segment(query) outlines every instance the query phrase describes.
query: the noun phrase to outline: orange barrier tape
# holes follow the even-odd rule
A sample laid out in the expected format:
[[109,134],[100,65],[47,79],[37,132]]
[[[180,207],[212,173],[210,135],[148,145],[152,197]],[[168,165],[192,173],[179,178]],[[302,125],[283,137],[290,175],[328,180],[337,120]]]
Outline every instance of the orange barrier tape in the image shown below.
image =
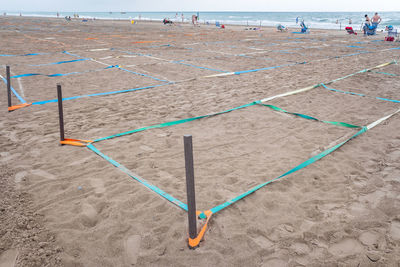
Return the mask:
[[88,38],[84,39],[86,40],[97,40],[99,38],[95,38],[90,37]]
[[60,141],[60,144],[64,145],[81,146],[86,146],[87,143],[91,143],[94,141],[88,140],[71,139],[64,139],[64,141]]
[[[205,214],[207,218],[206,222],[198,234],[196,238],[192,239],[189,237],[188,241],[189,243],[189,248],[193,249],[197,247],[202,240],[207,229],[208,223],[212,215],[211,209],[206,211],[204,211],[204,215]],[[198,215],[202,212],[198,211],[197,210],[197,215]]]
[[22,104],[14,105],[10,107],[8,107],[8,111],[13,111],[24,107],[31,106],[31,103],[24,103]]

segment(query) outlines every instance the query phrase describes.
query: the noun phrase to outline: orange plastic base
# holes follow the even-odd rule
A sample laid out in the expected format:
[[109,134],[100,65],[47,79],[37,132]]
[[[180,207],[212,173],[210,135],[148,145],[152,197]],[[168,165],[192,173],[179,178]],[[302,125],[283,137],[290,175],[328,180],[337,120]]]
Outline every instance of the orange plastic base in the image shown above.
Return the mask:
[[81,146],[85,146],[89,143],[91,143],[94,141],[88,140],[71,139],[64,139],[64,141],[60,141],[60,144],[63,145]]
[[22,104],[14,105],[10,107],[8,107],[8,111],[10,111],[8,112],[13,111],[24,107],[31,106],[31,103],[24,103]]
[[[206,222],[199,233],[196,238],[193,239],[189,238],[188,240],[188,244],[190,249],[194,249],[199,246],[199,245],[202,240],[207,229],[208,223],[212,215],[212,211],[208,210],[204,212],[207,218]],[[198,211],[197,213],[199,214],[202,213]]]

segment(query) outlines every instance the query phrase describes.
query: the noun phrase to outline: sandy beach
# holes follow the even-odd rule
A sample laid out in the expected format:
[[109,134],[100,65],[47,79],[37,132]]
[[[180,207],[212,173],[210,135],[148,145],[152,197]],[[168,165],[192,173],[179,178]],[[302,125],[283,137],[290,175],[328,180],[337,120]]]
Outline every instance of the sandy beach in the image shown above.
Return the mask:
[[[311,29],[311,34],[294,34],[295,28],[283,33],[264,26],[259,30],[248,30],[243,26],[227,25],[224,30],[211,25],[192,26],[188,24],[164,25],[160,22],[142,22],[91,20],[87,21],[43,18],[1,16],[0,21],[0,76],[6,77],[5,65],[11,66],[11,84],[18,96],[12,94],[12,105],[18,105],[23,100],[32,105],[7,112],[7,84],[0,80],[0,227],[0,266],[341,266],[399,266],[400,255],[400,113],[396,113],[400,108],[400,42],[383,42],[384,32],[375,36],[349,35],[344,31]],[[269,184],[239,201],[212,215],[203,241],[197,249],[189,250],[187,212],[160,196],[86,147],[60,145],[56,84],[62,85],[66,138],[94,141],[94,147],[139,177],[186,204],[185,162],[183,148],[183,135],[193,135],[194,161],[197,209],[203,212],[234,198],[258,185],[274,179],[362,131],[366,131],[316,162]],[[207,115],[211,116],[165,127],[156,127],[105,140],[100,139],[144,127]],[[254,103],[253,102],[315,85],[319,85],[306,91]],[[392,114],[376,126],[368,130],[363,127]],[[230,112],[214,114],[250,103],[254,104]],[[206,220],[198,220],[199,230]]]

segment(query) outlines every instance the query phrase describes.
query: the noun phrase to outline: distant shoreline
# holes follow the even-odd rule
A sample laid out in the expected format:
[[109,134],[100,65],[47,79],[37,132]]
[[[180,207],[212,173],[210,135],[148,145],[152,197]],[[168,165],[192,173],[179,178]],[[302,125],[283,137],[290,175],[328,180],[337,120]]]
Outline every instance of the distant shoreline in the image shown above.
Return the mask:
[[[369,12],[198,12],[200,24],[215,24],[216,22],[227,25],[234,25],[254,27],[275,27],[279,24],[292,28],[300,28],[299,23],[302,19],[310,29],[324,29],[343,30],[347,25],[359,30],[364,20],[364,14]],[[121,12],[58,12],[60,18],[67,16],[73,18],[76,13],[80,18],[108,20],[128,20],[132,19],[136,21],[162,21],[165,17],[177,23],[182,23],[182,14],[185,23],[191,23],[191,19],[192,15],[197,15],[197,12]],[[400,28],[400,12],[385,12],[381,13],[383,20],[378,29],[383,29],[388,25],[392,25],[396,28]],[[22,16],[28,17],[57,18],[57,12],[22,12]],[[20,12],[6,12],[8,16],[19,16]],[[1,11],[1,15],[6,11]]]
[[[162,20],[154,19],[145,19],[137,20],[139,19],[119,18],[91,18],[83,17],[75,18],[71,17],[71,22],[82,22],[83,19],[87,19],[89,23],[94,21],[101,21],[128,22],[132,20],[136,21],[136,23],[145,23],[158,24],[162,24]],[[227,26],[231,29],[241,30],[246,28],[267,29],[276,29],[275,26],[264,25],[258,26],[260,25],[247,25],[224,23],[220,23]],[[47,20],[65,20],[65,17],[48,17],[25,15],[20,16],[18,15],[8,15],[5,17],[22,18],[40,19]],[[310,30],[326,31],[330,31],[336,32],[341,31],[345,31],[343,26],[341,30],[339,29],[330,29],[324,28],[310,27]],[[213,23],[206,24],[200,20],[198,24],[200,27],[202,26],[211,27],[216,25]],[[188,21],[181,22],[179,21],[175,24],[180,25],[190,26],[193,24]],[[297,30],[301,28],[298,26],[296,27],[290,26],[292,27],[286,27],[290,30]],[[357,30],[359,26],[355,26],[354,29]],[[4,16],[0,16],[0,18],[4,18]]]

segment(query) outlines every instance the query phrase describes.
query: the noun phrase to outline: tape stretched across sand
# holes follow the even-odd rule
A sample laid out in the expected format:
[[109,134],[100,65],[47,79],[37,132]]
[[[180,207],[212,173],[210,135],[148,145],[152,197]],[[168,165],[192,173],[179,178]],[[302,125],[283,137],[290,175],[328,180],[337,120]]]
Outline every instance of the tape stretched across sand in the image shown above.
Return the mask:
[[[394,113],[383,118],[373,123],[366,127],[362,127],[340,122],[334,122],[334,124],[351,128],[361,128],[361,130],[345,141],[328,149],[316,156],[311,158],[308,160],[282,175],[265,183],[259,185],[242,194],[235,198],[213,208],[211,212],[215,213],[223,209],[272,182],[303,168],[324,157],[354,138],[394,115],[400,111],[400,109]],[[319,87],[320,83],[316,85],[307,87],[267,98],[231,109],[216,113],[185,119],[153,125],[105,137],[94,140],[93,142],[99,142],[147,130],[158,128],[168,127],[196,120],[224,114],[233,111],[259,104],[277,98],[304,92]],[[90,143],[87,147],[130,176],[169,201],[185,210],[188,208],[175,198],[169,195],[166,195],[164,191],[150,184],[142,178],[138,178],[122,165],[102,153]],[[386,66],[395,63],[392,61],[369,69],[365,69],[346,76],[347,78],[359,73],[363,73],[369,70]],[[310,119],[311,117],[303,114],[295,113],[291,113],[303,118]],[[329,84],[342,79],[341,78],[325,83]],[[316,121],[323,121],[315,118],[311,118]],[[204,213],[201,213],[204,219]]]

